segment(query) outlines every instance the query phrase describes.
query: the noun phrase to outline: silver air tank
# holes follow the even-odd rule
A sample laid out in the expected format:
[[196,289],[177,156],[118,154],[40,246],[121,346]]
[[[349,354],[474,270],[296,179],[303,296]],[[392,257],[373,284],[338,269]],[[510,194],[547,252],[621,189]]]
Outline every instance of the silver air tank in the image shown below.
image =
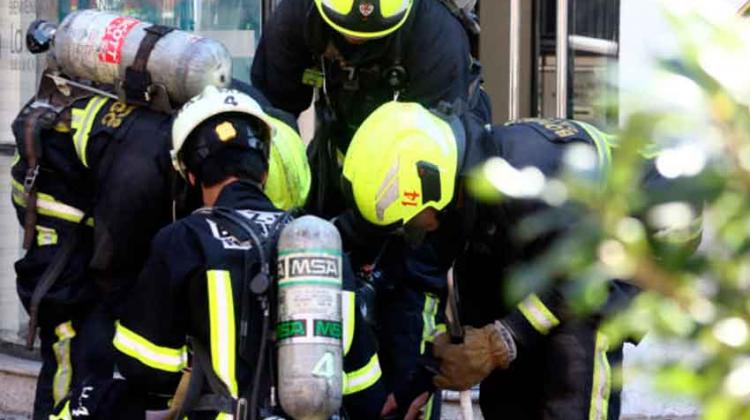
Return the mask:
[[342,278],[341,241],[338,231],[331,223],[314,216],[305,216],[295,220],[284,228],[278,242],[278,300],[278,322],[276,328],[278,351],[279,379],[279,395],[282,408],[296,420],[325,420],[338,411],[342,400],[342,317],[341,302]]
[[[106,84],[112,84],[125,79],[126,69],[132,64],[145,33],[145,29],[152,24],[132,18],[93,10],[83,10],[69,14],[54,33],[53,52],[56,61],[67,75]],[[158,40],[150,55],[147,66],[152,82],[164,85],[173,102],[183,103],[201,92],[206,85],[225,87],[231,82],[231,55],[220,42],[175,29]]]

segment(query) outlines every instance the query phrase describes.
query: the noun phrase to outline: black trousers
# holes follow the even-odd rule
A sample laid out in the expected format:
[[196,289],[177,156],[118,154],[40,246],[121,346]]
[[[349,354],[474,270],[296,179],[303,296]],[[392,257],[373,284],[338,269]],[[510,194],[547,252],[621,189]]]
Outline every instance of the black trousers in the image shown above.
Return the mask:
[[613,349],[608,345],[606,337],[597,330],[598,323],[593,320],[584,320],[560,324],[533,349],[518,348],[518,357],[507,370],[497,370],[481,383],[480,406],[486,420],[532,420],[536,419],[553,420],[615,420],[619,418],[621,404],[619,387],[622,383],[619,377],[622,360],[622,344]]
[[[104,307],[92,304],[90,309],[78,308],[70,311],[70,319],[45,320],[40,326],[40,338],[42,366],[37,382],[33,414],[33,420],[47,420],[57,404],[64,400],[68,393],[85,380],[112,378],[114,369],[114,348],[112,341],[114,334],[114,319]],[[40,311],[44,311],[43,305]]]

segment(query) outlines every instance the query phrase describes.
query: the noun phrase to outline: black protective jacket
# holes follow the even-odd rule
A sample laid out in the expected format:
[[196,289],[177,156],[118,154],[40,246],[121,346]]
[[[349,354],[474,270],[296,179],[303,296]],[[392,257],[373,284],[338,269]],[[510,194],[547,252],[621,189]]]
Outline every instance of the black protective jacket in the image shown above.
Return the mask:
[[[280,3],[266,26],[255,55],[251,74],[253,86],[259,88],[274,106],[297,115],[309,107],[313,97],[313,84],[310,80],[311,70],[321,71],[321,59],[332,67],[325,69],[326,91],[338,116],[338,122],[354,129],[379,105],[393,99],[394,91],[400,90],[400,100],[420,102],[426,106],[435,106],[441,101],[453,102],[457,97],[467,101],[472,77],[472,59],[467,35],[461,23],[437,0],[417,0],[410,17],[403,27],[390,36],[358,45],[350,45],[322,20],[312,0],[285,0]],[[407,71],[403,86],[392,87],[382,73],[394,65],[401,66]],[[336,54],[331,54],[330,49],[338,50]],[[349,138],[341,139],[348,145]]]
[[[249,249],[253,276],[257,273],[259,257],[253,246],[238,242],[207,210],[197,212],[162,229],[154,239],[149,260],[129,298],[118,323],[114,343],[119,351],[118,367],[132,387],[149,394],[172,394],[181,375],[180,371],[187,365],[187,336],[202,343],[210,354],[212,369],[234,397],[249,397],[258,354],[262,318],[260,305],[254,298],[246,308],[249,321],[247,347],[241,348],[240,330],[244,257]],[[385,400],[385,391],[380,379],[380,368],[373,340],[356,307],[351,269],[345,269],[343,300],[344,309],[344,403],[350,418],[376,418]],[[215,206],[230,209],[255,227],[264,241],[273,240],[276,222],[285,214],[275,208],[255,184],[239,180],[223,188]],[[265,373],[259,400],[267,407],[271,376]]]
[[[536,235],[522,237],[520,229],[531,218],[552,210],[541,200],[506,197],[498,203],[491,204],[474,202],[469,196],[461,196],[458,204],[443,216],[440,229],[429,240],[439,251],[440,259],[456,260],[455,271],[461,298],[462,323],[479,327],[498,320],[510,329],[518,348],[518,356],[508,369],[497,370],[482,382],[480,403],[485,418],[564,419],[619,418],[620,405],[617,364],[622,362],[622,344],[610,342],[598,328],[602,319],[628,304],[639,291],[637,287],[625,281],[609,280],[605,304],[585,317],[575,312],[571,304],[571,283],[562,278],[546,279],[546,275],[535,272],[536,266],[525,267],[522,285],[511,285],[508,280],[525,264],[531,263],[556,246],[568,227],[581,221],[573,203],[555,209],[554,219],[546,218],[548,226]],[[466,173],[489,158],[498,156],[516,168],[535,167],[548,178],[559,175],[567,152],[575,145],[590,145],[598,157],[598,168],[589,174],[597,181],[608,175],[610,139],[588,124],[569,120],[529,119],[489,128],[471,122],[470,118],[465,121],[467,145],[462,167]],[[641,184],[646,191],[647,204],[652,205],[675,200],[693,202],[685,194],[682,186],[659,175],[652,161],[643,160]],[[509,291],[536,290],[514,300],[508,298]],[[536,220],[533,227],[539,228],[543,224]],[[701,204],[692,202],[697,211]]]
[[[52,128],[43,130],[39,135],[40,174],[37,179],[37,210],[36,239],[25,255],[16,265],[19,295],[26,304],[42,274],[65,242],[77,231],[78,242],[62,274],[47,294],[43,302],[71,305],[89,302],[105,294],[116,292],[136,277],[145,260],[148,243],[159,227],[169,222],[171,213],[169,142],[171,116],[129,105],[104,97],[94,96],[79,100],[62,112]],[[13,200],[22,226],[25,220],[27,199],[23,192],[23,182],[28,166],[23,150],[23,112],[15,124],[21,155],[13,166]],[[84,215],[89,216],[82,229],[76,226]]]
[[[518,228],[523,221],[546,210],[549,206],[536,199],[505,199],[498,204],[488,205],[465,197],[460,207],[451,209],[444,219],[443,230],[430,242],[439,242],[445,235],[463,238],[459,249],[444,252],[457,256],[456,271],[461,289],[463,323],[482,326],[499,318],[513,330],[514,336],[521,346],[532,346],[552,329],[573,315],[560,288],[553,287],[515,303],[508,301],[506,279],[523,264],[545,253],[562,232],[562,228],[553,229],[531,241],[521,239]],[[572,120],[528,119],[487,128],[470,121],[466,124],[468,141],[462,167],[466,173],[490,157],[500,157],[516,168],[535,167],[548,177],[555,177],[561,168],[566,152],[574,145],[586,144],[591,146],[599,158],[598,176],[607,176],[611,144],[592,127]],[[618,306],[632,297],[637,292],[636,287],[613,280],[610,292],[611,307]],[[651,180],[661,179],[650,166],[647,170]],[[575,223],[575,215],[570,213],[570,223]]]

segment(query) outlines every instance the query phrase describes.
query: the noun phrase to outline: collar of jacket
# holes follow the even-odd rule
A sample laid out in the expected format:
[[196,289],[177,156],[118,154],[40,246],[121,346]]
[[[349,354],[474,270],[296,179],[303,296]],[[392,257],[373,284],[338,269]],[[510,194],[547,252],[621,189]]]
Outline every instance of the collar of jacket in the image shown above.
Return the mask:
[[214,206],[239,209],[251,209],[259,211],[270,211],[275,212],[280,211],[272,203],[256,183],[245,180],[238,180],[225,186],[221,191]]

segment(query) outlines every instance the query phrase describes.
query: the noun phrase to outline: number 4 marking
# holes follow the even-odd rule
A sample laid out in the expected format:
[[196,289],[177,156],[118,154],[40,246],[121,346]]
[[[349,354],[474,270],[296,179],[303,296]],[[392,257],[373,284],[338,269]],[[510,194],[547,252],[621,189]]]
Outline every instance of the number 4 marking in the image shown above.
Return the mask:
[[326,352],[316,364],[313,369],[312,372],[314,376],[330,379],[335,376],[335,363],[333,354],[330,352]]

